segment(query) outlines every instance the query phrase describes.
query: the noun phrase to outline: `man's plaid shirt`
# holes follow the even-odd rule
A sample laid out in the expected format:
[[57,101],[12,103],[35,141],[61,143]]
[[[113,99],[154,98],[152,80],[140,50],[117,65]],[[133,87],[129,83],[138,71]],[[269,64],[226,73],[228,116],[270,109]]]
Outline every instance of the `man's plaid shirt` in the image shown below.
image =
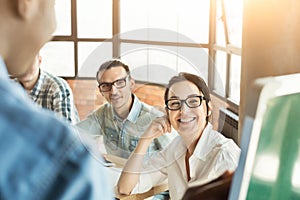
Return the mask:
[[67,82],[63,79],[40,69],[40,73],[39,78],[33,89],[30,91],[29,95],[32,100],[42,107],[53,111],[59,115],[65,118],[73,124],[79,121],[78,113],[74,103],[72,91],[70,87]]

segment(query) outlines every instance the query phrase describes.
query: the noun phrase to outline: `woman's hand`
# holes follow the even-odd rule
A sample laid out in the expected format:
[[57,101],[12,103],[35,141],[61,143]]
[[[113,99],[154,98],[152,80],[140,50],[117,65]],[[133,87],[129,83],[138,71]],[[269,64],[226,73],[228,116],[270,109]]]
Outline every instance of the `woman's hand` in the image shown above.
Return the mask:
[[153,121],[146,131],[141,137],[141,139],[147,140],[151,140],[151,141],[156,138],[157,138],[162,135],[168,132],[170,133],[171,131],[171,125],[169,120],[167,116],[165,115],[166,116],[159,117],[154,120]]

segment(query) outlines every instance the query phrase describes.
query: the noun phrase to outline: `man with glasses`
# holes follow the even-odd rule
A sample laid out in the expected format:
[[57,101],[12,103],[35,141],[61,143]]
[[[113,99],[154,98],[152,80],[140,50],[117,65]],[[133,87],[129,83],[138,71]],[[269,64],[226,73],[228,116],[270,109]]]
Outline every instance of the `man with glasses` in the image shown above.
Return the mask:
[[[135,148],[142,134],[143,134],[154,119],[164,115],[164,113],[140,101],[137,96],[132,93],[135,85],[135,81],[131,76],[130,71],[128,66],[119,60],[114,59],[106,62],[101,65],[96,75],[98,83],[99,92],[103,95],[107,102],[91,114],[84,120],[78,123],[77,126],[80,132],[85,132],[96,137],[103,135],[103,142],[107,153],[124,158],[128,158],[131,153]],[[148,150],[149,155],[150,153],[163,149],[171,141],[174,136],[170,134],[171,135],[164,135],[153,141]]]

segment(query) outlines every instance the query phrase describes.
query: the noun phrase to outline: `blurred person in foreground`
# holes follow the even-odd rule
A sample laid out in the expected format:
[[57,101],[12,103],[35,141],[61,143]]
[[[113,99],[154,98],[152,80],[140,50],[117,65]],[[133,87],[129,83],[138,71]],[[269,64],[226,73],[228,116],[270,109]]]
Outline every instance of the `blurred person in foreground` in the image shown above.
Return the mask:
[[54,11],[55,0],[0,0],[0,106],[0,152],[0,199],[112,199],[112,188],[108,188],[106,172],[102,165],[93,157],[87,149],[74,134],[67,123],[61,122],[51,112],[38,108],[33,102],[27,101],[28,97],[22,88],[10,80],[8,76],[18,77],[27,72],[39,50],[50,38],[56,27]]
[[78,113],[74,103],[73,94],[71,89],[68,83],[63,79],[59,77],[53,75],[47,72],[40,68],[42,60],[42,56],[38,53],[35,57],[34,61],[30,69],[24,75],[20,76],[16,79],[23,87],[26,91],[31,99],[38,105],[42,107],[55,112],[57,116],[62,117],[68,121],[73,124],[78,123],[79,119]]
[[[155,186],[160,184],[167,179],[171,198],[173,200],[181,199],[189,185],[199,184],[199,185],[207,183],[215,179],[228,171],[234,171],[238,163],[240,152],[239,147],[230,139],[225,138],[221,133],[213,130],[209,119],[211,118],[212,108],[211,100],[208,88],[203,79],[195,75],[187,73],[182,73],[170,79],[164,96],[167,115],[156,119],[142,136],[136,148],[128,160],[124,168],[118,183],[118,189],[120,193],[125,194],[145,192]],[[144,156],[149,145],[153,139],[171,131],[171,126],[178,132],[179,136],[173,140],[167,148],[148,159]]]

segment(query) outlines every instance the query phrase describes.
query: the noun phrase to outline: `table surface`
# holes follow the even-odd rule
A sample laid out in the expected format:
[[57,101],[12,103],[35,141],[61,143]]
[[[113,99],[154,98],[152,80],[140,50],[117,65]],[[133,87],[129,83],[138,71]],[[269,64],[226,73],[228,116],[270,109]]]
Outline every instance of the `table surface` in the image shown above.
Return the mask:
[[119,194],[117,190],[115,189],[114,193],[114,197],[121,200],[144,200],[146,198],[153,196],[162,192],[168,190],[168,186],[167,184],[163,184],[163,185],[156,186],[154,187],[150,190],[146,192],[138,194],[125,195]]
[[[157,186],[154,187],[150,190],[144,193],[127,195],[119,194],[115,186],[114,192],[114,196],[116,199],[125,200],[142,200],[149,197],[153,196],[162,192],[168,190],[168,184],[165,184]],[[122,168],[125,164],[126,163],[126,159],[122,158],[112,155],[107,154],[105,157],[106,159],[116,164],[115,168],[116,167]]]

